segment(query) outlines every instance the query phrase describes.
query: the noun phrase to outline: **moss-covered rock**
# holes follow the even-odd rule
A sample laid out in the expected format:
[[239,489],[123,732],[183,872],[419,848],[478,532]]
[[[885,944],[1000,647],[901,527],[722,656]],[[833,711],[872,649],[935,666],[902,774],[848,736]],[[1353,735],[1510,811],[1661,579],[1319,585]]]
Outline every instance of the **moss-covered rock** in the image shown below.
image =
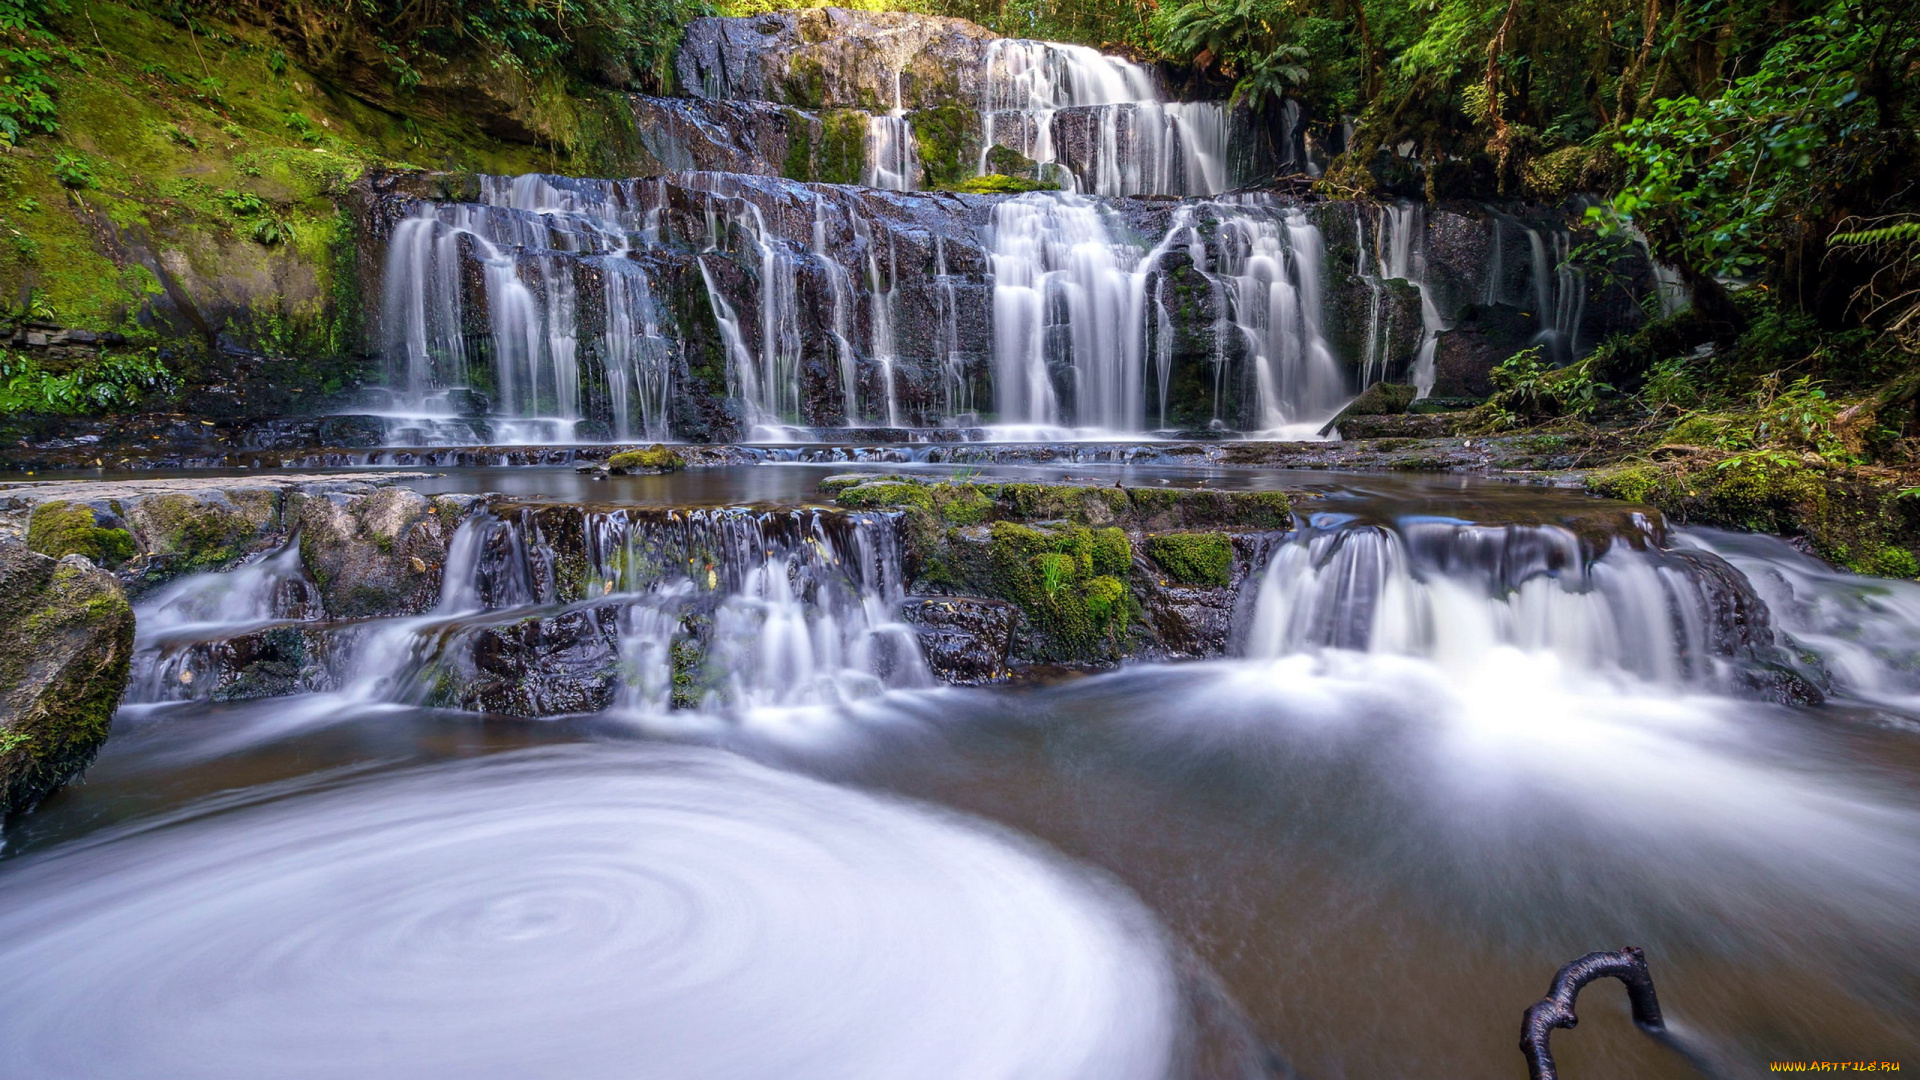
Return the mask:
[[81,555],[102,566],[119,566],[137,553],[132,534],[112,517],[86,505],[60,500],[39,503],[32,511],[26,538],[27,547],[35,552],[56,559],[72,554]]
[[25,811],[86,767],[105,741],[127,677],[133,646],[134,616],[121,588],[112,576],[77,554],[56,560],[31,551],[16,541],[0,539],[0,813],[0,819]]
[[1896,479],[1831,466],[1818,459],[1770,451],[1733,455],[1690,447],[1664,447],[1656,460],[1627,462],[1589,474],[1585,485],[1597,494],[1656,507],[1677,523],[1710,525],[1806,538],[1822,558],[1860,573],[1898,577],[1920,576],[1920,500],[1903,497]]
[[125,516],[149,561],[148,576],[171,576],[192,571],[220,569],[257,550],[280,531],[278,490],[270,488],[236,488],[229,490],[209,490],[192,493],[163,493],[124,502]]
[[1222,533],[1175,533],[1152,536],[1147,542],[1145,551],[1171,582],[1183,585],[1199,585],[1222,586],[1229,584],[1233,558],[1233,549],[1230,537]]
[[663,473],[679,471],[686,467],[686,461],[679,452],[663,444],[655,444],[649,447],[610,455],[606,463],[610,471],[623,474],[644,473]]
[[319,589],[326,613],[337,618],[414,614],[431,608],[438,598],[441,571],[452,526],[442,518],[453,518],[459,510],[450,498],[432,500],[407,488],[384,488],[365,495],[295,492],[288,496],[287,518],[299,537],[303,565]]

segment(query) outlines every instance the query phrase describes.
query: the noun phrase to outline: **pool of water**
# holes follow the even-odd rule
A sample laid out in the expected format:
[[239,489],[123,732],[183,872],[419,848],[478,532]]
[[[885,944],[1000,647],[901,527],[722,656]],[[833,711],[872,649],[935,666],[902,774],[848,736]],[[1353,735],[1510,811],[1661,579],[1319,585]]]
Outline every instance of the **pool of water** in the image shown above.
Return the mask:
[[[1672,538],[1677,561],[1644,567],[1649,581],[1704,559],[1736,568],[1786,637],[1834,674],[1826,704],[1793,707],[1667,677],[1551,635],[1468,636],[1530,618],[1528,586],[1457,596],[1489,562],[1419,555],[1367,597],[1426,590],[1405,603],[1428,624],[1415,643],[1304,644],[1277,632],[1228,660],[1132,666],[1040,688],[894,689],[833,703],[515,720],[318,693],[249,703],[127,706],[88,777],[9,826],[0,860],[0,970],[30,973],[0,985],[0,1074],[30,1076],[688,1076],[1217,1077],[1524,1076],[1518,1022],[1560,964],[1589,950],[1643,946],[1669,1020],[1696,1051],[1738,1076],[1777,1060],[1920,1060],[1920,697],[1911,692],[1920,642],[1920,587],[1832,573],[1777,541],[1694,530]],[[1458,521],[1551,523],[1632,511],[1566,493],[1460,478],[1072,467],[993,469],[991,475],[1281,487],[1307,492],[1305,525],[1423,552]],[[832,467],[782,465],[600,481],[554,469],[446,470],[423,487],[662,506],[804,501]],[[1562,1077],[1694,1077],[1684,1060],[1633,1029],[1617,983],[1584,994],[1579,1027],[1554,1039]],[[1274,625],[1277,592],[1248,592],[1235,619]],[[1597,585],[1537,609],[1566,624]],[[1490,534],[1457,528],[1446,542],[1468,551]]]

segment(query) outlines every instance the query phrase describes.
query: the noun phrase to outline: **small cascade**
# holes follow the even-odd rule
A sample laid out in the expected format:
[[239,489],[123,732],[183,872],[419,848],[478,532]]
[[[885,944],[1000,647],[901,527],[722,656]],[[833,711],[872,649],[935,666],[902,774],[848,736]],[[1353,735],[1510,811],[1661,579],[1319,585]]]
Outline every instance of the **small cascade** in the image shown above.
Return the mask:
[[757,254],[758,278],[757,347],[750,348],[735,310],[717,286],[705,257],[699,262],[707,293],[729,353],[729,393],[746,402],[753,439],[784,440],[788,427],[801,421],[800,367],[804,344],[801,332],[797,270],[801,257],[791,242],[772,231],[762,209],[754,200],[729,194],[729,185],[719,184],[706,199],[706,253],[716,252],[720,243],[731,235],[743,236]]
[[304,571],[297,538],[279,549],[224,573],[189,574],[136,605],[137,647],[125,699],[131,704],[206,699],[220,693],[219,672],[230,665],[235,639],[267,628],[320,618],[319,595]]
[[902,104],[900,70],[893,71],[893,107],[888,113],[869,116],[862,181],[863,186],[895,191],[913,191],[919,188],[919,153],[910,121]]
[[1106,196],[1144,194],[1215,195],[1227,189],[1229,122],[1226,106],[1218,102],[1164,103],[1155,75],[1146,67],[1081,46],[1002,38],[988,45],[982,71],[983,146],[977,169],[983,175],[992,171],[989,160],[996,145],[1012,149],[1040,166],[1043,178],[1064,178],[1076,192]]
[[1001,424],[1057,427],[1063,424],[1121,432],[1140,431],[1144,421],[1145,285],[1151,266],[1140,250],[1112,237],[1100,205],[1082,196],[1033,192],[995,205],[990,227],[994,290],[994,365],[996,408]]
[[830,256],[827,235],[827,202],[816,193],[813,203],[812,254],[820,262],[828,282],[828,297],[831,307],[829,322],[842,398],[845,422],[850,426],[857,424],[859,416],[858,371],[853,342],[854,332],[853,323],[856,313],[853,284],[846,268]]
[[1280,437],[1309,437],[1339,410],[1349,396],[1346,382],[1325,335],[1325,244],[1319,231],[1301,210],[1251,196],[1208,204],[1219,217],[1219,262],[1214,272],[1230,302],[1218,329],[1221,357],[1243,354],[1254,378],[1261,428]]
[[1573,263],[1570,257],[1572,237],[1561,229],[1543,236],[1540,230],[1529,228],[1527,232],[1535,308],[1541,329],[1535,340],[1544,347],[1550,359],[1557,363],[1568,363],[1580,355],[1579,329],[1584,310],[1586,291],[1585,271]]
[[1722,559],[1697,549],[1663,550],[1628,536],[1594,547],[1560,526],[1484,526],[1438,521],[1407,521],[1397,526],[1343,525],[1305,530],[1276,549],[1260,582],[1244,646],[1250,657],[1279,657],[1328,649],[1420,657],[1451,671],[1478,670],[1498,649],[1553,655],[1565,670],[1595,675],[1623,674],[1662,685],[1723,689],[1774,686],[1805,692],[1775,642],[1767,608],[1741,573]]
[[[1419,399],[1430,395],[1436,378],[1434,363],[1439,334],[1446,328],[1427,282],[1424,208],[1405,201],[1386,207],[1374,222],[1372,267],[1362,263],[1357,272],[1372,290],[1372,305],[1364,349],[1360,385],[1364,387],[1389,376],[1388,366],[1394,359],[1387,354],[1392,335],[1384,324],[1386,309],[1382,295],[1382,282],[1401,279],[1416,288],[1420,300],[1421,336],[1409,376]],[[1355,247],[1364,261],[1367,246],[1361,236]],[[1356,218],[1356,230],[1364,228],[1361,219]]]
[[883,278],[878,246],[866,219],[855,216],[854,231],[866,252],[866,281],[870,307],[871,344],[870,353],[880,368],[884,411],[878,418],[889,427],[897,427],[901,424],[896,381],[896,367],[899,359],[894,332],[895,295],[898,281],[898,257],[889,233],[887,249],[887,268]]

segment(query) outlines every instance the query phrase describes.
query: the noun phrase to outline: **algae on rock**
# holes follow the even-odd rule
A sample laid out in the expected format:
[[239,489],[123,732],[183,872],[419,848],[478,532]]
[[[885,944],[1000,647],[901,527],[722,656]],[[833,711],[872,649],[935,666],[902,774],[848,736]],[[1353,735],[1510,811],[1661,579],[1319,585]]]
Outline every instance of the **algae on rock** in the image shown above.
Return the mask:
[[106,738],[125,684],[133,648],[134,616],[115,578],[78,554],[56,560],[29,550],[17,541],[0,539],[0,804],[0,819],[28,810],[89,765]]

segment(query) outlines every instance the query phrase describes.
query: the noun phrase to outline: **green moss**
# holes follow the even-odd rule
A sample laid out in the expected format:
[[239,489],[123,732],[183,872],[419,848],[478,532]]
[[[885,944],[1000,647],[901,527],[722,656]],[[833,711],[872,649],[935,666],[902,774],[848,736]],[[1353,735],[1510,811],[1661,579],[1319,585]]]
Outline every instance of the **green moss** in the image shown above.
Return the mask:
[[787,151],[783,164],[782,175],[786,178],[803,181],[811,181],[816,178],[815,149],[813,132],[815,121],[797,110],[789,108],[786,112]]
[[987,167],[991,175],[1001,175],[1010,178],[1019,178],[1037,180],[1039,171],[1038,164],[1032,159],[1011,148],[1001,145],[996,145],[988,149],[986,157]]
[[607,458],[607,466],[615,472],[673,472],[686,468],[686,461],[678,451],[661,444],[655,444],[647,448],[617,453]]
[[970,190],[960,186],[972,179],[977,167],[981,125],[978,113],[962,106],[953,104],[916,111],[910,119],[923,169],[925,187],[944,190]]
[[818,150],[815,171],[818,181],[826,183],[857,184],[864,171],[868,121],[867,114],[853,110],[831,110],[821,114],[822,135]]
[[1182,585],[1223,586],[1230,584],[1233,553],[1231,539],[1222,533],[1176,533],[1157,535],[1149,538],[1146,543],[1147,554],[1167,575],[1168,580]]
[[26,542],[29,549],[56,559],[72,554],[80,554],[104,566],[116,566],[133,557],[137,550],[130,532],[124,528],[100,526],[94,511],[85,505],[62,501],[48,501],[35,507],[29,520]]
[[1120,577],[1131,563],[1126,537],[1119,529],[1092,530],[1078,525],[1044,530],[1002,520],[990,526],[984,564],[970,573],[972,588],[1019,605],[1036,634],[1035,659],[1057,661],[1086,661],[1110,658],[1131,617],[1130,595]]
[[808,109],[818,109],[824,107],[827,99],[825,70],[821,61],[812,56],[803,54],[794,57],[789,64],[779,95],[786,103]]
[[1010,194],[1044,190],[1057,190],[1056,184],[1000,174],[990,174],[985,176],[969,177],[941,186],[939,190],[971,194]]

